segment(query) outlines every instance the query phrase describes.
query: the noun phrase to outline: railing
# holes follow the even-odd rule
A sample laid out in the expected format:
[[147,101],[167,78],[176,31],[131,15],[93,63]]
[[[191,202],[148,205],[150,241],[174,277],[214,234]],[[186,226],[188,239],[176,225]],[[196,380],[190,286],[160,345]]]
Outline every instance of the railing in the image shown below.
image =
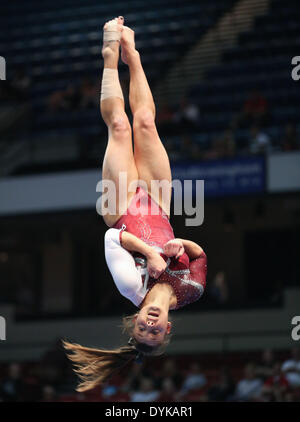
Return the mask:
[[[279,338],[290,339],[290,332],[287,330],[265,330],[261,331],[235,332],[220,332],[200,334],[176,334],[170,343],[175,345],[173,352],[170,344],[170,355],[188,353],[196,354],[194,353],[201,354],[210,352],[214,354],[224,355],[230,352],[256,351],[264,348],[255,343],[250,351],[248,348],[242,349],[240,348],[236,349],[230,346],[230,344],[233,339],[246,338],[255,338],[260,337],[265,339],[269,338],[273,344],[272,348],[276,349],[275,341]],[[51,341],[39,341],[35,342],[31,341],[20,341],[22,342],[12,341],[8,342],[4,341],[0,343],[0,352],[1,350],[0,361],[2,354],[3,361],[7,361],[7,357],[13,354],[14,350],[25,350],[33,350],[33,356],[36,355],[35,350],[42,350],[46,351],[53,347],[54,339],[49,340]],[[215,350],[203,350],[195,348],[192,351],[188,346],[185,351],[183,348],[185,341],[214,340],[216,339],[221,342],[221,349]],[[176,345],[180,344],[180,353],[176,352]],[[286,344],[285,350],[289,348],[289,344]]]
[[[284,339],[290,339],[291,335],[289,330],[265,330],[261,331],[229,332],[221,332],[200,334],[196,336],[189,334],[179,334],[174,337],[174,341],[179,342],[194,340],[212,340],[216,339],[221,340],[221,350],[218,351],[223,354],[236,351],[230,347],[230,343],[232,339],[245,338],[254,338],[258,337],[267,338],[265,337],[272,338],[284,337]],[[254,347],[253,351],[254,350],[260,347]]]

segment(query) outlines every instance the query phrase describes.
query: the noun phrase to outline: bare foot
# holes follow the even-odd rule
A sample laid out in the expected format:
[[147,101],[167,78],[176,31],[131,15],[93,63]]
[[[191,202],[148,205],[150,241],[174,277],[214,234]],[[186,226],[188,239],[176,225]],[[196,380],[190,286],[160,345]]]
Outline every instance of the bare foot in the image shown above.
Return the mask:
[[136,53],[135,46],[135,35],[134,31],[130,28],[124,25],[120,42],[121,44],[121,57],[122,61],[126,64],[128,64],[128,62],[130,54]]
[[[105,23],[104,27],[103,28],[103,32],[110,31],[118,31],[122,33],[123,29],[124,18],[120,16],[116,18]],[[119,49],[119,41],[112,41],[104,42],[103,40],[102,54],[105,55],[106,53],[110,53],[112,51],[117,52]]]

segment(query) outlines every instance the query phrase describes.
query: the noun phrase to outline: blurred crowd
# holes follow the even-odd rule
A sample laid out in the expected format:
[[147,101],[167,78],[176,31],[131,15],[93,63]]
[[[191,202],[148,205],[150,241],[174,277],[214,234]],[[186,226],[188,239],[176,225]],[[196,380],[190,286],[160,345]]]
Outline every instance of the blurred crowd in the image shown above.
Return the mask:
[[[181,159],[198,160],[204,160],[234,157],[239,154],[261,154],[275,150],[291,151],[300,149],[300,138],[295,125],[288,121],[278,136],[271,136],[266,129],[272,118],[271,110],[267,100],[257,89],[248,93],[240,110],[234,115],[221,135],[216,136],[212,135],[206,142],[196,142],[194,134],[204,134],[203,125],[207,115],[205,110],[201,110],[199,106],[184,97],[178,105],[162,104],[158,109],[156,120],[160,134],[168,151],[170,158],[174,161]],[[54,114],[62,110],[78,110],[98,107],[99,99],[99,81],[85,78],[78,84],[70,84],[66,89],[53,92],[47,100],[47,110]],[[239,134],[240,129],[244,130],[243,138]],[[173,138],[180,136],[179,144]],[[121,80],[124,91],[127,85]]]
[[[240,154],[249,155],[270,152],[275,150],[286,151],[300,150],[300,138],[294,123],[287,121],[285,126],[280,129],[277,135],[271,136],[266,129],[272,120],[272,111],[266,98],[257,89],[248,93],[240,110],[231,119],[222,133],[218,135],[209,135],[207,141],[201,142],[196,140],[198,134],[203,134],[207,115],[206,110],[201,110],[197,104],[184,97],[178,105],[163,104],[158,107],[156,121],[160,135],[164,142],[171,160],[175,161],[180,159],[197,160],[204,160],[226,158],[230,158]],[[63,110],[76,110],[97,108],[99,101],[99,81],[85,78],[78,85],[70,84],[66,89],[53,92],[47,99],[47,110],[53,114]],[[124,91],[127,85],[121,80]],[[240,130],[243,130],[243,136],[240,135]]]
[[256,360],[247,361],[247,357],[235,354],[228,361],[228,356],[217,356],[208,361],[196,355],[185,357],[165,357],[159,367],[152,362],[134,363],[126,373],[117,375],[104,385],[86,393],[76,393],[75,389],[77,381],[59,341],[37,363],[11,363],[0,366],[0,401],[20,402],[27,401],[53,402],[58,401],[157,402],[300,402],[300,348],[295,348],[285,354],[285,358],[278,358],[278,353],[271,350],[264,350]]
[[[211,131],[205,128],[209,119],[209,128],[214,120],[219,118],[222,111],[208,111],[205,107],[201,107],[194,101],[184,97],[179,104],[172,105],[167,103],[157,105],[156,121],[160,135],[165,145],[171,160],[175,161],[184,159],[191,160],[205,160],[231,158],[240,155],[246,155],[261,154],[273,151],[292,151],[300,149],[300,138],[296,125],[287,119],[285,124],[278,125],[271,112],[276,108],[274,104],[270,104],[265,96],[256,89],[245,95],[244,101],[240,108],[224,126],[224,130]],[[0,96],[2,105],[0,109],[0,133],[4,133],[8,136],[24,132],[32,123],[39,113],[43,113],[48,117],[54,120],[63,113],[70,113],[85,110],[98,110],[99,104],[100,86],[98,78],[83,77],[80,81],[72,82],[67,86],[49,93],[45,98],[41,98],[41,107],[35,108],[36,112],[32,113],[31,97],[32,81],[22,69],[15,73],[11,81],[1,85]],[[86,149],[92,143],[99,143],[100,136],[85,135],[83,140]],[[98,124],[100,133],[104,136],[106,129],[104,122],[99,118]],[[126,80],[120,79],[124,92],[128,89]],[[267,130],[271,126],[275,126],[278,130],[274,133]],[[42,130],[43,125],[38,129]]]
[[[294,151],[300,149],[300,136],[294,123],[287,120],[284,127],[279,127],[276,135],[270,135],[268,128],[272,120],[272,111],[266,98],[259,91],[254,90],[247,95],[240,111],[233,115],[222,134],[216,136],[212,134],[207,140],[198,142],[194,135],[203,134],[206,121],[207,114],[205,109],[201,110],[199,106],[184,99],[178,108],[173,108],[166,104],[162,107],[157,115],[157,122],[161,136],[166,140],[165,145],[172,160],[184,159],[193,160],[204,160],[230,158],[240,155],[252,155],[268,153],[274,151]],[[173,137],[177,134],[182,134],[179,145],[175,143]],[[278,126],[276,122],[272,122],[274,126]]]
[[94,108],[98,109],[99,103],[99,82],[93,80],[89,78],[83,78],[78,85],[70,83],[65,89],[55,91],[48,97],[46,102],[47,108],[50,112],[54,113],[58,112],[62,110],[70,110],[68,111],[76,110]]

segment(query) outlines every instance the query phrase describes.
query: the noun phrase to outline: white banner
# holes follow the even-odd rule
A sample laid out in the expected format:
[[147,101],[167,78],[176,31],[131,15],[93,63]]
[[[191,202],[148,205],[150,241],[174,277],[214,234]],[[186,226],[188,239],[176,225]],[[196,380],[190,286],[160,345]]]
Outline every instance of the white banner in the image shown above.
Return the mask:
[[65,173],[28,176],[19,176],[7,178],[0,182],[0,215],[8,215],[26,213],[59,211],[90,208],[95,208],[99,193],[96,192],[97,183],[101,180],[101,170],[93,170],[91,171],[83,171],[69,172]]
[[300,152],[287,152],[285,153],[278,153],[269,155],[267,159],[267,191],[273,193],[277,192],[300,191]]

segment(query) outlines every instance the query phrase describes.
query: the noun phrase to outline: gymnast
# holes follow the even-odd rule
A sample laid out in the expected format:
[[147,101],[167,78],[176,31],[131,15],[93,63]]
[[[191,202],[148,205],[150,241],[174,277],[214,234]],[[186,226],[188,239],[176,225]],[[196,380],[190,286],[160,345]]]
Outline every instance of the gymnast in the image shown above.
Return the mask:
[[[131,361],[141,362],[144,356],[157,356],[163,354],[170,340],[172,325],[169,315],[169,310],[175,310],[198,300],[202,295],[206,285],[207,262],[206,255],[202,248],[194,242],[184,239],[175,238],[172,227],[169,222],[172,178],[168,155],[160,139],[155,123],[155,106],[150,88],[142,66],[139,52],[135,49],[135,32],[124,24],[124,18],[120,16],[106,23],[103,29],[103,43],[102,52],[104,63],[100,101],[101,115],[108,128],[108,142],[103,162],[102,179],[112,181],[116,187],[116,212],[103,215],[104,221],[109,228],[105,234],[105,259],[118,291],[139,309],[134,315],[123,318],[123,327],[129,337],[128,343],[113,350],[91,348],[65,341],[63,343],[69,358],[74,364],[74,369],[81,380],[76,391],[87,391],[108,380],[114,373]],[[133,117],[132,129],[125,111],[123,95],[119,80],[118,67],[120,48],[122,61],[128,66],[130,75],[129,102]],[[162,194],[161,190],[154,188],[159,181],[167,181],[169,186],[167,194]],[[126,175],[126,190],[120,195],[120,174]],[[133,132],[134,149],[132,143],[132,130]]]

